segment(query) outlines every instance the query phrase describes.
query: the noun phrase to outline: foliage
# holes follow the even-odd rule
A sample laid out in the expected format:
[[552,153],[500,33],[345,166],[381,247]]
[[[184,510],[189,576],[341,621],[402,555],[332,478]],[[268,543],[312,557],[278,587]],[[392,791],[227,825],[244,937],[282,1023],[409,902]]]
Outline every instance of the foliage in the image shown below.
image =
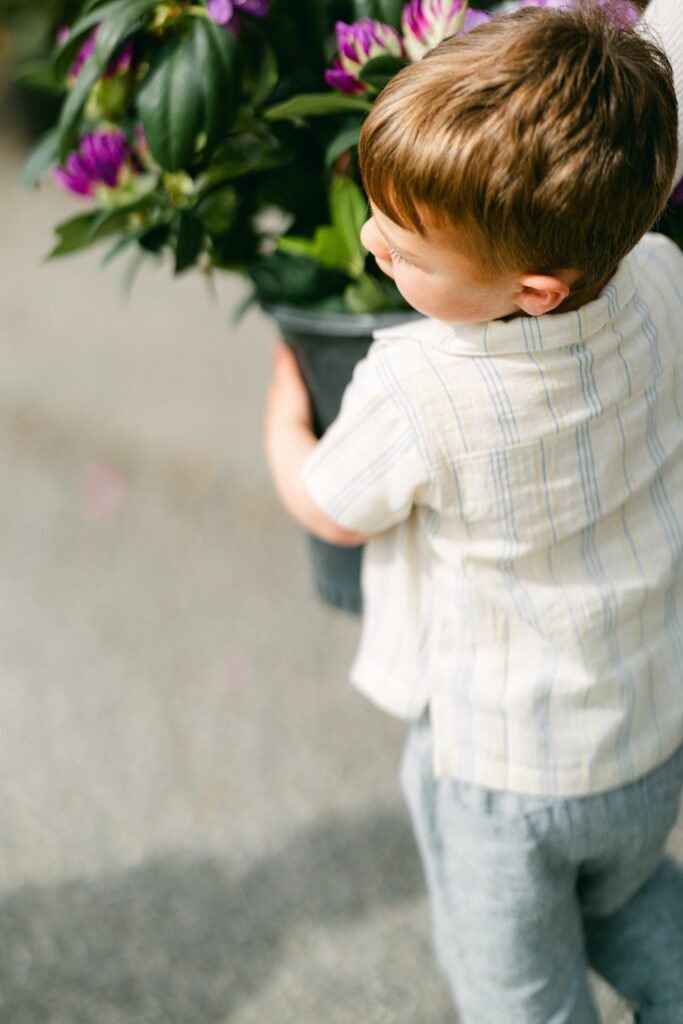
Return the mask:
[[[47,58],[24,68],[23,81],[59,90],[63,96],[58,122],[38,143],[24,166],[23,183],[35,186],[55,167],[61,183],[88,198],[89,207],[58,226],[52,258],[108,242],[106,264],[131,248],[171,257],[177,274],[195,266],[210,274],[222,269],[249,275],[259,301],[285,301],[350,310],[402,308],[405,304],[395,288],[369,261],[356,236],[367,210],[353,156],[362,119],[371,102],[341,94],[326,86],[324,75],[335,47],[334,22],[377,12],[398,22],[401,5],[390,0],[300,0],[294,17],[290,0],[234,0],[234,16],[227,20],[213,0],[86,0]],[[125,147],[118,146],[116,163],[102,164],[103,144],[116,133],[124,133]],[[312,109],[305,112],[305,96],[314,96]],[[325,90],[322,102],[314,97]]]
[[[177,274],[196,266],[208,274],[226,270],[249,275],[256,301],[297,303],[323,310],[362,312],[407,308],[403,298],[364,250],[357,235],[368,212],[355,156],[361,125],[378,92],[408,61],[416,59],[446,36],[475,27],[488,15],[468,8],[467,0],[286,0],[81,0],[68,27],[60,30],[49,57],[26,67],[23,80],[59,91],[63,98],[57,122],[38,144],[24,166],[24,184],[37,185],[49,172],[90,205],[58,226],[52,257],[65,256],[97,244],[106,244],[105,265],[130,249],[170,258]],[[43,0],[55,31],[71,0]],[[0,11],[19,17],[26,0],[0,0]]]

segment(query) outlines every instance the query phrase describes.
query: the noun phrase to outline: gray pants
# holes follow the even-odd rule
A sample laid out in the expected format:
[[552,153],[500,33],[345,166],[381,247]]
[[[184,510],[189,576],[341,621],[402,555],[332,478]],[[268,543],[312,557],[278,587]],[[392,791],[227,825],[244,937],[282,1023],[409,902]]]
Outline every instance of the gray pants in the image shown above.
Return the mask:
[[401,776],[425,870],[431,902],[436,952],[450,983],[462,1024],[596,1024],[599,1020],[585,972],[589,965],[639,1008],[635,1019],[643,1024],[683,1024],[683,872],[662,854],[666,840],[676,820],[683,781],[683,749],[652,773],[626,787],[583,798],[536,797],[494,792],[453,779],[435,779],[432,767],[432,736],[427,715],[410,730],[404,755]]

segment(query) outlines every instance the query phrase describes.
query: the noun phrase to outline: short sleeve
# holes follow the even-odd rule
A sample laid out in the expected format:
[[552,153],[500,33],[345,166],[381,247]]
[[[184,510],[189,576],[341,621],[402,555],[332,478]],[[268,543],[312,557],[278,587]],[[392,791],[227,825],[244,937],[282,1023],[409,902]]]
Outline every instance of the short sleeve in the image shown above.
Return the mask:
[[339,415],[304,464],[302,475],[309,494],[330,518],[346,529],[370,534],[382,532],[407,518],[413,505],[417,503],[430,481],[429,464],[416,408],[407,386],[394,369],[386,344],[375,343],[365,359],[356,365],[352,381],[345,391]]

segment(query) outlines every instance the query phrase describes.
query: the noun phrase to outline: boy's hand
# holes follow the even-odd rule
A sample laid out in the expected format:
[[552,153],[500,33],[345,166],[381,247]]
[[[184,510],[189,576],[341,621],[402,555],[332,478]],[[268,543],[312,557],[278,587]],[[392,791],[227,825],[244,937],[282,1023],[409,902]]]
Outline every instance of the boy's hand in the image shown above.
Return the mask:
[[273,373],[267,399],[265,421],[265,447],[267,455],[272,449],[273,443],[286,427],[295,425],[312,431],[312,416],[309,397],[294,354],[284,342],[277,342],[273,350]]
[[355,546],[364,542],[368,536],[346,530],[329,517],[312,499],[304,486],[301,474],[304,463],[318,443],[312,428],[312,415],[309,397],[294,354],[284,343],[278,342],[273,350],[273,374],[267,398],[264,425],[264,450],[276,488],[285,507],[298,522],[317,537],[330,543],[346,546]]

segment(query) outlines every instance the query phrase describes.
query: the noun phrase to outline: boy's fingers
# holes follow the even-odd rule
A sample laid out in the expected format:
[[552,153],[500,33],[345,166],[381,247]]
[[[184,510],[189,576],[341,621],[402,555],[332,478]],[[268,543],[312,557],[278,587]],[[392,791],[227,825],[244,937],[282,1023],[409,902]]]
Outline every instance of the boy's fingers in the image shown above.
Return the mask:
[[305,388],[303,378],[295,354],[285,343],[280,341],[275,344],[273,351],[273,367],[276,378],[286,380],[298,382],[302,388]]
[[291,365],[296,365],[296,359],[293,352],[285,342],[278,340],[273,347],[273,360],[276,367]]
[[309,423],[311,418],[309,395],[294,352],[283,341],[277,341],[272,348],[273,372],[268,403],[269,415],[280,419],[284,418]]

